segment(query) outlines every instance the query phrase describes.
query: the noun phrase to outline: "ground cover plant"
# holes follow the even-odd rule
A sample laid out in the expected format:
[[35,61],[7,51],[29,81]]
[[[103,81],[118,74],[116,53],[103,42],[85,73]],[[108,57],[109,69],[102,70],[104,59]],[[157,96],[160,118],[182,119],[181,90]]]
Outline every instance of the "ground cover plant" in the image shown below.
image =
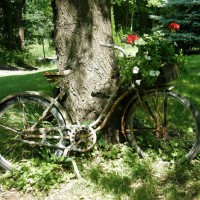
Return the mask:
[[[71,199],[128,199],[141,200],[145,199],[149,200],[162,199],[172,200],[177,199],[182,199],[187,200],[191,199],[196,200],[200,198],[200,156],[190,162],[180,163],[176,162],[172,159],[168,161],[163,161],[159,154],[154,152],[146,159],[142,159],[137,156],[127,143],[113,145],[108,143],[105,138],[106,133],[102,132],[98,138],[98,143],[92,151],[86,154],[78,154],[71,158],[76,162],[82,179],[78,179],[74,172],[74,168],[72,162],[66,159],[58,159],[54,157],[49,157],[45,149],[40,149],[41,156],[31,158],[25,165],[19,166],[18,170],[11,173],[0,170],[0,199],[6,199],[6,197],[13,190],[17,196],[18,191],[23,191],[22,198],[43,199],[66,199],[68,196]],[[180,78],[174,82],[175,90],[188,97],[200,108],[200,95],[199,88],[200,76],[199,55],[186,57],[187,63],[186,71],[180,73]],[[1,91],[1,99],[9,94],[26,90],[36,90],[49,93],[49,87],[41,72],[27,75],[4,77],[0,79]]]

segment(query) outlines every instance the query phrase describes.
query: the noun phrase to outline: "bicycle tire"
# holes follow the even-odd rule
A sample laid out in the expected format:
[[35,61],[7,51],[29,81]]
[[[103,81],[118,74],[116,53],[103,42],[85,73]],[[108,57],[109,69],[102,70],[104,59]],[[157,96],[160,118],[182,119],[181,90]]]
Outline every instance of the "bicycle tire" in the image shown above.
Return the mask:
[[143,95],[140,102],[139,98],[133,102],[130,106],[126,119],[126,126],[127,138],[131,146],[136,149],[136,151],[141,157],[145,157],[149,154],[156,155],[153,153],[159,154],[164,159],[193,159],[197,155],[200,150],[200,115],[198,111],[194,105],[186,98],[178,94],[171,91],[165,90],[155,90]]
[[[33,157],[38,156],[38,150],[41,150],[41,147],[33,144],[32,146],[21,141],[21,133],[24,128],[27,128],[34,124],[42,114],[45,109],[50,105],[50,101],[38,95],[30,94],[22,93],[24,94],[19,94],[11,96],[7,98],[0,103],[0,164],[3,168],[7,170],[11,170],[16,166],[20,165],[22,161],[27,160]],[[44,120],[42,121],[36,126],[37,128],[57,126],[65,126],[65,121],[59,109],[53,104],[46,116]],[[32,138],[32,142],[36,142],[42,138]],[[54,132],[49,134],[58,134]],[[57,141],[49,141],[53,143]]]

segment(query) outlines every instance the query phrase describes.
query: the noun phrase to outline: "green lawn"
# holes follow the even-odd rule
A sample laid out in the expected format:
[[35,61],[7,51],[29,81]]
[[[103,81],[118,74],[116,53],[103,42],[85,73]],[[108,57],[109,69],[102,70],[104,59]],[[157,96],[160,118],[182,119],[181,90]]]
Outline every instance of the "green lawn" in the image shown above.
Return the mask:
[[43,73],[45,72],[37,72],[39,73],[35,73],[31,74],[10,76],[2,77],[0,79],[0,100],[8,95],[25,91],[37,91],[44,92],[48,94],[50,94],[50,88],[48,82],[44,76],[43,78]]
[[198,107],[200,110],[200,55],[191,55],[193,56],[188,56],[186,57],[187,61],[186,67],[187,65],[187,71],[186,73],[180,72],[179,77],[179,79],[175,81],[175,90],[179,93],[185,96],[186,96],[194,102]]

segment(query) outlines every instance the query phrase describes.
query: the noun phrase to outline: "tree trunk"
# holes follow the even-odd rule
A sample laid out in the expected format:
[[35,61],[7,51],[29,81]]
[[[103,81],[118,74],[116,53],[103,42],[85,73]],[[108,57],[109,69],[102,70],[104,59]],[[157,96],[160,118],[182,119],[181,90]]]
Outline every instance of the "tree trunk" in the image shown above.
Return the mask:
[[[100,112],[107,101],[107,98],[116,84],[116,73],[114,53],[112,49],[100,46],[100,43],[113,43],[112,36],[110,12],[110,0],[66,0],[54,0],[54,4],[55,6],[54,11],[56,23],[55,41],[58,59],[58,70],[61,71],[71,68],[72,72],[66,79],[68,80],[68,90],[79,121],[95,119]],[[98,97],[91,94],[101,94]]]
[[22,26],[22,20],[23,8],[25,4],[25,0],[18,0],[14,1],[8,0],[1,0],[0,5],[1,9],[2,7],[3,19],[3,31],[6,36],[5,45],[5,47],[11,50],[18,49],[23,49],[24,47],[24,30]]
[[24,48],[24,29],[22,25],[23,11],[24,6],[25,4],[25,0],[19,0],[16,2],[15,9],[16,7],[15,13],[16,11],[15,15],[16,19],[15,17],[15,24],[16,28],[18,31],[17,35],[16,33],[17,41],[17,47],[21,49],[22,51]]

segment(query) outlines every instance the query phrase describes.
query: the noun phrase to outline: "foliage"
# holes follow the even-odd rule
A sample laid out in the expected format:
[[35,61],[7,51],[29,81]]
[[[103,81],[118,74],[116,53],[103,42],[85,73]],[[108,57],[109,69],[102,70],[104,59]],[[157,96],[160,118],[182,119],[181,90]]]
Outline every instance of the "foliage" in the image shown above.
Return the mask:
[[53,15],[50,3],[48,0],[40,1],[32,1],[28,0],[26,3],[26,11],[24,17],[24,21],[26,29],[26,42],[27,44],[40,42],[38,43],[41,44],[46,38],[46,40],[50,40],[52,39],[53,25],[53,21],[52,23],[53,17]]
[[[44,47],[47,46],[47,42],[53,43],[52,42],[53,24],[52,19],[53,21],[53,15],[51,5],[49,0],[37,1],[32,1],[30,0],[24,1],[26,3],[20,4],[23,1],[18,1],[2,1],[0,4],[0,20],[3,25],[0,29],[0,36],[2,36],[0,40],[1,45],[0,54],[1,54],[0,63],[1,66],[16,66],[20,68],[24,68],[29,69],[33,66],[40,64],[36,62],[36,58],[41,57],[41,55],[46,53]],[[23,51],[19,51],[19,48],[17,46],[16,41],[18,41],[18,32],[19,27],[15,27],[18,26],[22,27],[25,33],[24,41],[26,46]],[[40,48],[43,49],[39,56],[32,55],[29,48],[32,43],[40,44],[44,45]],[[14,23],[18,23],[15,21],[20,21],[20,19],[16,20],[17,12],[23,11],[23,18],[20,25]],[[6,16],[3,11],[6,9],[9,10],[11,14],[10,17]],[[12,22],[9,23],[7,19],[13,17]],[[7,51],[9,45],[13,51]],[[9,31],[7,30],[10,24]],[[48,44],[48,50],[50,47]]]
[[163,0],[148,0],[148,6],[151,7],[161,7],[163,3]]
[[199,34],[200,28],[200,12],[199,14],[200,5],[198,1],[189,0],[171,0],[173,1],[168,1],[162,9],[162,13],[158,19],[163,26],[166,27],[172,22],[177,22],[180,26],[180,27],[179,31],[177,31],[170,35],[172,37],[173,41],[177,43],[179,49],[181,49],[186,53],[198,53],[200,49],[199,50],[200,44],[200,38]]
[[44,41],[46,45],[46,55],[50,57],[48,61],[48,59],[41,59],[41,56],[43,52],[42,47],[41,45],[31,45],[27,46],[26,50],[23,51],[19,50],[13,50],[11,51],[3,49],[0,48],[0,69],[3,70],[10,70],[14,69],[19,70],[17,69],[28,70],[33,70],[43,66],[51,66],[54,62],[55,64],[54,58],[52,57],[55,53],[52,49],[47,43],[48,42]]
[[[171,63],[177,64],[179,65],[178,61],[181,61],[175,53],[174,48],[170,41],[166,39],[163,35],[158,32],[151,35],[146,34],[131,46],[127,43],[125,48],[128,49],[128,52],[130,56],[126,61],[121,60],[120,65],[120,70],[122,77],[126,78],[130,82],[135,85],[142,85],[140,84],[145,83],[148,85],[153,85],[160,73],[160,71],[159,71],[161,67]],[[135,80],[132,79],[134,78]]]
[[15,188],[24,192],[33,192],[35,193],[43,191],[49,191],[50,189],[58,187],[60,183],[61,183],[70,179],[74,175],[70,174],[64,173],[64,169],[58,164],[51,162],[42,161],[42,160],[35,158],[36,159],[33,158],[28,161],[21,166],[17,166],[17,167],[14,171],[6,173],[6,180],[4,176],[3,175],[0,179],[1,181],[7,189],[14,188]]
[[120,5],[125,2],[129,3],[130,4],[134,4],[136,0],[111,0],[112,4],[116,4]]
[[148,15],[154,15],[158,13],[158,9],[156,9],[162,5],[162,0],[153,0],[149,1],[145,0],[134,0],[130,1],[126,0],[121,0],[117,1],[113,1],[114,5],[113,4],[115,16],[116,29],[118,30],[122,27],[124,31],[126,29],[130,31],[134,30],[138,33],[141,34],[150,32],[152,28],[154,21],[148,17],[150,16]]
[[3,69],[4,66],[10,66],[14,67],[23,69],[23,68],[27,69],[31,69],[35,64],[35,57],[31,54],[29,52],[23,51],[24,52],[20,51],[4,51],[0,49],[0,65],[1,63],[0,69]]
[[5,0],[1,0],[0,3],[0,20],[2,23],[1,22],[0,35],[0,40],[1,46],[2,46],[10,50],[22,49],[23,47],[23,36],[24,34],[22,33],[23,28],[22,21],[23,9],[25,4],[25,0],[14,0],[10,1]]

